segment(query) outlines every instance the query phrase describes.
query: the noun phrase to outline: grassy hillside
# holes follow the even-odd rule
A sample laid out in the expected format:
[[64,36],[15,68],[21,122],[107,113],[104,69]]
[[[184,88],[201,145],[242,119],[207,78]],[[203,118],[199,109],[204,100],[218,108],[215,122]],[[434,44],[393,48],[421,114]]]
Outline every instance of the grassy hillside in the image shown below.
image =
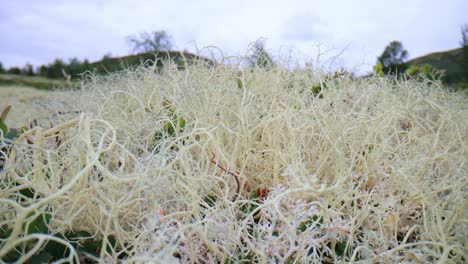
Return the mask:
[[127,68],[135,67],[143,63],[148,63],[146,64],[153,65],[155,61],[158,68],[163,67],[163,61],[171,61],[175,63],[179,69],[185,68],[186,63],[190,63],[194,61],[201,61],[205,62],[209,65],[214,65],[214,62],[204,57],[193,54],[188,52],[174,51],[168,51],[166,52],[162,52],[156,53],[150,52],[131,55],[121,57],[109,58],[105,58],[99,61],[94,62],[90,64],[90,70],[100,74],[112,73],[113,72],[120,71]]
[[465,52],[463,48],[456,48],[458,49],[447,50],[449,51],[431,53],[427,55],[416,58],[406,62],[405,65],[408,67],[413,65],[420,66],[427,64],[437,69],[446,71],[445,72],[444,82],[451,84],[463,82],[468,82],[468,65],[467,58]]
[[63,80],[52,79],[36,76],[28,76],[8,74],[0,74],[0,86],[20,86],[33,87],[39,89],[50,89],[61,88],[66,87],[66,82]]

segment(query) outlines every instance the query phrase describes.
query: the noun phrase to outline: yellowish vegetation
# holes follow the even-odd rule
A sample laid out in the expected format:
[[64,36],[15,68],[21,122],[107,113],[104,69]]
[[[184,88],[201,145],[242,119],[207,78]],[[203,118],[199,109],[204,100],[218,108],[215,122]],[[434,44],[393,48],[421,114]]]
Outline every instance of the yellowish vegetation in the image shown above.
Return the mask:
[[[144,67],[105,77],[95,77],[67,101],[70,105],[56,104],[53,108],[65,114],[46,116],[50,122],[28,130],[13,142],[0,177],[0,226],[9,233],[0,240],[0,259],[7,260],[16,249],[22,262],[39,254],[47,242],[54,241],[69,248],[63,262],[87,258],[102,262],[151,263],[267,262],[288,263],[327,263],[340,262],[391,263],[466,262],[467,212],[467,165],[467,98],[461,94],[446,92],[438,82],[426,83],[383,78],[357,79],[345,76],[331,80],[309,69],[286,70],[280,67],[272,70],[256,69],[240,74],[237,67],[192,65],[181,71],[170,63],[161,71]],[[64,234],[83,231],[103,245],[94,252],[79,250]],[[49,232],[30,232],[28,227],[41,216]],[[318,96],[310,89],[328,79],[326,87]]]

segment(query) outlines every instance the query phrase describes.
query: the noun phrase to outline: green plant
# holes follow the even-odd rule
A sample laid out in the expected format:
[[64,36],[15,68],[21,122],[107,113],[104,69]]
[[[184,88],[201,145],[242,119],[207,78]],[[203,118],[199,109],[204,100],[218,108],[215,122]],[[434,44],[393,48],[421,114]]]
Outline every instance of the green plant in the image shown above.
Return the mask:
[[[61,240],[70,244],[78,254],[79,258],[93,260],[98,259],[101,249],[104,245],[104,240],[95,238],[92,234],[86,231],[70,231],[63,234],[53,234],[49,228],[50,221],[52,216],[48,213],[46,214],[41,214],[32,220],[26,220],[29,222],[25,228],[27,234],[36,234],[52,236],[57,240]],[[62,259],[71,253],[69,248],[62,243],[59,243],[54,240],[50,240],[28,260],[31,261],[36,261],[50,263],[50,262]],[[26,242],[28,243],[19,244],[4,257],[4,260],[8,262],[17,262],[22,256],[19,252],[30,250],[34,247],[34,242]],[[115,237],[111,236],[107,238],[106,251],[110,253],[113,249],[117,247],[117,241]],[[12,229],[8,229],[4,227],[0,229],[0,238],[4,239],[11,235]],[[124,258],[126,256],[121,254],[120,258]],[[29,218],[33,216],[31,212]]]
[[12,141],[16,139],[25,129],[25,127],[21,128],[8,128],[6,124],[6,118],[11,108],[11,106],[7,106],[2,112],[2,113],[0,117],[0,129],[2,132],[2,136],[0,139],[6,139]]
[[16,139],[21,133],[22,129],[13,129],[9,128],[6,124],[6,119],[11,108],[11,106],[7,106],[2,112],[0,116],[0,171],[2,170],[10,148],[10,142]]
[[373,66],[373,70],[374,74],[380,77],[383,77],[385,73],[384,73],[383,69],[383,65],[379,60],[376,65]]
[[439,80],[444,77],[442,76],[444,75],[443,71],[438,70],[427,64],[423,64],[425,65],[413,65],[408,68],[405,72],[405,75],[411,78],[415,78],[421,80]]
[[186,125],[186,122],[184,118],[179,116],[176,110],[173,106],[171,102],[167,100],[164,100],[162,105],[165,110],[168,111],[169,120],[165,122],[161,129],[157,129],[154,134],[152,143],[150,145],[148,151],[152,151],[156,150],[158,145],[162,142],[167,139],[175,136],[183,131]]
[[2,114],[0,116],[0,129],[3,133],[2,132],[2,136],[6,135],[8,133],[8,129],[6,125],[6,118],[11,108],[11,106],[7,106],[2,112]]

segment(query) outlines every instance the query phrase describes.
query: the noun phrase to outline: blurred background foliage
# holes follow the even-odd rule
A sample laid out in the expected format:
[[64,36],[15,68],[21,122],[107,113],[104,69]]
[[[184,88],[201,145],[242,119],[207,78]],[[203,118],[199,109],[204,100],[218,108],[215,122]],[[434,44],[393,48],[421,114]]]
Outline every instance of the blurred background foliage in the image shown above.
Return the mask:
[[[184,51],[171,50],[174,46],[171,36],[165,31],[142,32],[138,35],[128,36],[127,41],[135,54],[119,57],[114,57],[110,54],[104,55],[101,60],[91,62],[86,59],[72,58],[67,61],[58,57],[50,64],[35,66],[27,62],[22,68],[16,66],[5,69],[0,61],[0,84],[18,84],[32,86],[38,88],[50,88],[62,85],[67,79],[75,81],[81,78],[82,74],[87,72],[100,75],[119,71],[145,63],[151,67],[155,62],[157,67],[162,67],[164,60],[172,60],[182,69],[187,61],[200,59],[214,66],[216,62],[207,58]],[[468,88],[468,25],[462,25],[461,30],[460,48],[430,54],[408,60],[410,54],[404,47],[402,41],[393,40],[384,49],[381,55],[377,57],[376,65],[373,67],[374,73],[380,76],[389,75],[396,75],[406,77],[424,76],[440,79],[443,83],[455,88],[463,89]],[[244,58],[247,67],[260,67],[266,69],[274,68],[276,64],[271,54],[267,51],[265,39],[260,39],[252,44],[249,55]]]

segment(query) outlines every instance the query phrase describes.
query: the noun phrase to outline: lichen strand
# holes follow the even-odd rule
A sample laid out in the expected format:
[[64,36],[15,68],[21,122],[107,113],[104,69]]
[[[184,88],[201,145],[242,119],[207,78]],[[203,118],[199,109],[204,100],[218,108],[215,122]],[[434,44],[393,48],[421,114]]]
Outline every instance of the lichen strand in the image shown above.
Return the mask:
[[[466,94],[446,92],[437,81],[398,80],[386,77],[354,78],[346,75],[330,78],[310,69],[287,69],[280,66],[268,70],[256,68],[240,73],[237,66],[192,64],[181,70],[167,62],[163,71],[144,66],[103,77],[92,76],[70,100],[68,109],[57,107],[56,111],[68,111],[66,115],[49,116],[8,144],[8,153],[2,153],[4,162],[0,177],[0,260],[7,262],[23,262],[32,257],[46,261],[74,262],[85,259],[104,262],[161,263],[242,263],[325,263],[359,261],[377,263],[424,262],[459,263],[466,261],[467,213],[467,167],[465,163],[467,139]],[[51,248],[63,250],[56,254]]]

